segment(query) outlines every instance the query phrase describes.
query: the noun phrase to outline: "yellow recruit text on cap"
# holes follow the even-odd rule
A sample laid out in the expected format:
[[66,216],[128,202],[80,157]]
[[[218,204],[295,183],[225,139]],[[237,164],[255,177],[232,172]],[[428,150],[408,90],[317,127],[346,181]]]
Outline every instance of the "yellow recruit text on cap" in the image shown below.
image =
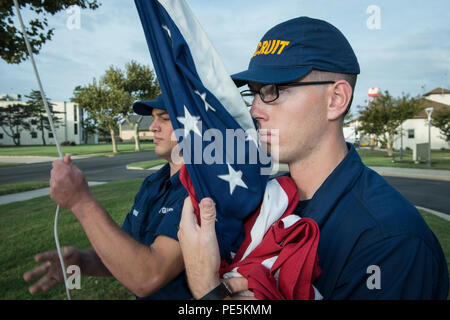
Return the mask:
[[255,52],[252,57],[254,57],[261,54],[267,55],[268,54],[275,54],[275,52],[278,56],[290,42],[291,41],[277,40],[264,40],[266,41],[259,42],[259,43]]

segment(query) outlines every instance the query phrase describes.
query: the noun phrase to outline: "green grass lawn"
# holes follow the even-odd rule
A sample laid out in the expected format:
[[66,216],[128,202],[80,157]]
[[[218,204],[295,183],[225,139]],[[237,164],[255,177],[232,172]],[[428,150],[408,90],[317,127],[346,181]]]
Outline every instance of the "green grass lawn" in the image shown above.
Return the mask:
[[450,170],[450,150],[432,150],[432,168],[428,167],[426,163],[415,164],[412,159],[412,151],[405,150],[403,153],[403,161],[399,161],[399,150],[395,150],[396,160],[395,162],[392,161],[392,157],[388,157],[386,151],[374,150],[358,148],[357,151],[365,165],[369,166],[390,167],[417,168],[423,169],[427,169]]
[[5,166],[14,166],[22,164],[22,163],[6,162],[0,162],[0,167]]
[[[55,250],[53,235],[53,223],[56,206],[48,196],[0,206],[0,300],[17,299],[65,299],[65,290],[62,285],[47,292],[41,292],[33,296],[27,292],[30,284],[25,282],[22,277],[25,272],[38,265],[34,260],[34,255],[40,252]],[[98,186],[92,187],[94,193],[104,207],[120,226],[132,205],[134,197],[143,179],[134,179],[113,182]],[[116,280],[112,278],[99,278],[83,276],[81,280],[81,290],[72,290],[72,299],[76,300],[87,299],[134,299],[134,295]],[[58,229],[61,246],[71,245],[81,249],[90,249],[91,246],[77,220],[68,210],[61,209]],[[448,266],[450,269],[450,222],[444,220],[429,213],[421,211],[424,218],[439,240],[446,256]]]
[[[0,156],[47,156],[58,157],[58,153],[55,145],[48,145],[46,146],[0,146]],[[87,145],[65,146],[61,147],[63,153],[66,154],[77,155],[100,154],[113,154],[112,149],[112,144],[97,144],[95,145]],[[117,146],[119,153],[134,152],[135,147],[134,143],[119,143]],[[141,147],[142,151],[154,150],[154,144],[147,142],[141,142]]]
[[[429,226],[438,239],[440,243],[447,261],[447,267],[450,273],[450,222],[443,219],[423,210],[418,210],[422,215]],[[450,290],[447,299],[450,300]]]
[[167,163],[167,161],[163,159],[156,159],[158,160],[154,160],[139,162],[135,162],[128,165],[130,167],[136,167],[144,169],[148,169],[153,167]]
[[[55,249],[53,234],[53,223],[56,206],[49,196],[0,206],[0,300],[5,299],[65,299],[65,287],[60,286],[47,292],[41,292],[33,296],[28,291],[29,284],[24,281],[22,277],[25,272],[38,265],[34,260],[34,254]],[[132,206],[134,197],[143,181],[139,179],[113,182],[99,186],[92,187],[93,192],[115,221],[120,225]],[[83,276],[81,280],[81,290],[72,290],[72,299],[134,299],[134,295],[117,281],[112,278],[96,278]],[[67,210],[61,209],[58,228],[59,232],[59,238],[61,246],[71,245],[81,249],[91,249],[90,244],[76,218]]]
[[10,194],[27,191],[43,188],[49,187],[49,181],[40,181],[36,182],[28,182],[20,183],[8,184],[0,185],[0,196],[3,195]]

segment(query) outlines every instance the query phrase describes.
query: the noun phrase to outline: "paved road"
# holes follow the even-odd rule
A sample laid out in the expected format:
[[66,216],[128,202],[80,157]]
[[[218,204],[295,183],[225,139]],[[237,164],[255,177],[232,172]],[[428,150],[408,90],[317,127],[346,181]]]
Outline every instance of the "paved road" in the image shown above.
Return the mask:
[[441,212],[450,215],[450,181],[443,181],[394,177],[384,177],[386,180],[415,205],[420,206]]
[[[77,165],[85,174],[88,181],[108,181],[137,178],[144,178],[149,175],[149,172],[144,170],[127,170],[126,165],[133,162],[152,160],[159,158],[153,151],[146,151],[148,152],[130,153],[117,155],[113,157],[108,157],[104,156],[73,160]],[[4,184],[24,182],[35,181],[45,181],[50,178],[51,162],[39,163],[13,166],[0,167],[0,184]]]
[[[152,151],[146,152],[123,154],[112,157],[105,156],[75,160],[74,162],[82,169],[86,176],[88,181],[109,181],[136,178],[144,178],[150,174],[145,170],[127,170],[126,165],[133,162],[156,159],[159,157]],[[450,181],[427,180],[421,179],[393,177],[385,177],[386,180],[415,205],[432,209],[450,215]],[[0,184],[34,181],[44,181],[49,179],[49,173],[51,169],[51,163],[37,163],[32,164],[4,167],[0,167]]]

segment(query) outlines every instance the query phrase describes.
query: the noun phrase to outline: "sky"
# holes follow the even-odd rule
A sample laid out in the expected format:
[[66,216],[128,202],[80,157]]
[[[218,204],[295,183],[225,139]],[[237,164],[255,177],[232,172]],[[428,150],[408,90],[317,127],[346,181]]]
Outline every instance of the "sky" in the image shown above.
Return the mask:
[[[379,87],[382,91],[387,90],[394,96],[405,94],[417,96],[439,87],[450,89],[450,25],[449,21],[450,1],[446,0],[425,1],[421,0],[281,0],[277,1],[255,0],[186,0],[221,57],[230,75],[247,68],[251,56],[264,33],[277,24],[295,17],[306,16],[326,20],[338,28],[347,38],[355,51],[361,69],[354,95],[353,109],[358,105],[365,106],[369,87]],[[132,60],[152,66],[151,60],[135,5],[133,0],[99,0],[102,5],[98,10],[80,10],[78,29],[75,12],[63,11],[53,16],[48,16],[49,27],[55,28],[53,39],[45,44],[35,59],[46,95],[54,101],[69,101],[76,85],[86,85],[102,75],[111,65],[123,68],[126,63]],[[29,60],[18,65],[9,65],[0,59],[0,93],[18,93],[23,96],[38,88]],[[25,24],[33,17],[29,11],[23,10],[22,14]]]

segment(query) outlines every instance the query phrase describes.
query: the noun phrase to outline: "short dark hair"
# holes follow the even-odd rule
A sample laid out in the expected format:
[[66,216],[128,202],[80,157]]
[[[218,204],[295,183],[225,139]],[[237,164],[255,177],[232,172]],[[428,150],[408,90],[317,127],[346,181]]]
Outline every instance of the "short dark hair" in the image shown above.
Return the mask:
[[308,79],[316,81],[324,81],[331,80],[333,81],[344,80],[348,82],[352,89],[352,95],[348,105],[345,112],[344,111],[343,118],[347,114],[350,109],[353,100],[354,92],[357,80],[357,74],[352,74],[336,73],[325,71],[314,69],[309,73],[307,75]]

